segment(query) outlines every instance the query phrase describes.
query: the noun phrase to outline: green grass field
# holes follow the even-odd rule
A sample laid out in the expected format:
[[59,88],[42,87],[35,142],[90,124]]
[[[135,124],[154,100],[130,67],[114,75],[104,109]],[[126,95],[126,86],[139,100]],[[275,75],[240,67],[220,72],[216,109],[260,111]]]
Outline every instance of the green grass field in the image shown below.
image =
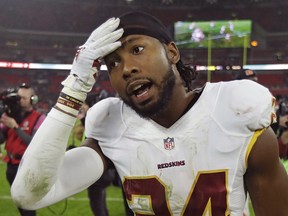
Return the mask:
[[[251,20],[216,20],[214,21],[197,21],[193,22],[189,21],[185,22],[180,21],[175,24],[175,39],[178,47],[186,49],[191,48],[208,48],[209,44],[214,48],[224,48],[249,47],[249,43],[245,41],[249,41],[251,36],[251,28],[252,24]],[[199,33],[195,35],[202,35],[201,40],[198,41],[191,39],[192,34],[194,31]],[[224,35],[228,33],[230,35],[230,39],[226,39]],[[225,31],[221,33],[220,32],[224,26]],[[211,37],[211,42],[209,39],[209,34]]]
[[[92,212],[91,212],[87,196],[87,192],[86,190],[82,192],[65,200],[46,208],[41,209],[37,211],[37,216],[72,216],[93,216]],[[5,176],[6,165],[1,160],[0,165],[0,216],[16,216],[20,215],[16,207],[11,199],[10,192],[10,188]],[[123,200],[120,187],[110,186],[107,190],[107,203],[109,210],[109,216],[124,216],[125,214]]]

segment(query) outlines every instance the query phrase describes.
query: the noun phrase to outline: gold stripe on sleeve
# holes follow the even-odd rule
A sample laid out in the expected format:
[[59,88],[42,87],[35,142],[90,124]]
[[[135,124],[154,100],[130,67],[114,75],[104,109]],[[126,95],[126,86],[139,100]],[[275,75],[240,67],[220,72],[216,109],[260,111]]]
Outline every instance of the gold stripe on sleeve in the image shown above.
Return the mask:
[[257,138],[264,132],[265,129],[266,131],[266,128],[263,128],[263,129],[255,131],[255,132],[249,144],[248,145],[248,146],[245,157],[245,162],[247,168],[248,165],[248,158],[253,147],[256,142]]

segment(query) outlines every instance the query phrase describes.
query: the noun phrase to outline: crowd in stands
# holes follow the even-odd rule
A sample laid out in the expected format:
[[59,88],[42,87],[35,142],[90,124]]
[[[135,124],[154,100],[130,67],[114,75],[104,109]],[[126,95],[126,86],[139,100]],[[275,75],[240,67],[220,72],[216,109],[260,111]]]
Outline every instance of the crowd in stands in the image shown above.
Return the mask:
[[[5,6],[5,1],[0,1],[0,30],[4,29],[5,35],[10,31],[18,30],[15,37],[10,35],[3,38],[2,44],[0,38],[0,47],[2,51],[0,54],[0,60],[8,58],[15,60],[22,60],[30,62],[63,63],[71,63],[72,59],[74,55],[76,46],[81,45],[81,38],[75,37],[82,34],[84,39],[98,25],[106,19],[108,14],[112,11],[115,16],[122,13],[130,7],[128,6],[119,5],[119,1],[115,1],[115,5],[102,2],[92,2],[87,0],[80,3],[76,1],[22,1],[17,0],[9,2]],[[258,24],[264,32],[282,32],[286,23],[282,21],[285,14],[280,8],[260,7],[256,9],[243,7],[234,12],[237,19],[252,19],[254,27]],[[260,43],[258,48],[251,49],[248,53],[248,64],[275,63],[284,62],[286,58],[287,48],[285,41],[287,39],[282,39],[269,41],[268,39],[276,36],[286,38],[285,34],[270,34],[264,38],[266,41]],[[243,49],[225,49],[221,50],[217,49],[212,52],[212,63],[225,65],[233,64],[240,65],[243,61]],[[144,9],[156,14],[170,26],[171,34],[173,31],[173,22],[176,20],[185,20],[184,14],[190,12],[185,9],[173,11],[173,17],[166,16],[166,11],[164,12],[159,9],[151,7]],[[209,17],[200,10],[193,11],[193,17],[197,17],[197,20],[206,20],[212,17],[216,20],[222,20],[224,15],[228,17],[232,15],[225,13],[225,8],[222,14],[217,10],[209,10]],[[197,57],[195,64],[206,64],[207,51],[202,49],[195,49],[192,54]],[[262,14],[277,14],[268,19],[263,19]],[[72,34],[64,37],[55,39],[56,34]],[[7,46],[5,38],[10,38],[13,45]],[[189,50],[187,54],[184,50],[183,55],[190,55]],[[49,33],[48,36],[42,35],[44,32]],[[6,57],[5,53],[10,53]],[[38,34],[31,35],[33,32]],[[265,49],[261,48],[265,45]],[[14,51],[14,55],[10,54]],[[97,13],[97,18],[94,17]],[[284,54],[279,56],[280,53]]]
[[[25,1],[17,0],[15,1],[7,1],[10,3],[5,5],[6,1],[2,1],[0,9],[0,15],[1,25],[7,28],[44,31],[69,32],[89,32],[94,29],[95,25],[99,24],[106,19],[108,13],[112,11],[117,15],[122,13],[129,8],[129,4],[125,4],[125,0],[120,6],[120,1],[110,2],[111,3],[92,1],[94,2],[81,1],[80,5],[78,1]],[[268,32],[277,31],[282,31],[285,24],[282,19],[286,11],[279,7],[250,7],[249,8],[245,7],[239,7],[234,13],[239,12],[233,15],[240,19],[247,19],[247,16]],[[151,1],[152,5],[149,9],[147,2],[142,4],[146,5],[145,9],[155,13],[162,18],[166,24],[172,21],[168,19],[176,19],[183,20],[186,13],[190,9],[188,8],[180,10],[173,10],[173,18],[166,15],[163,11],[161,12],[160,7],[152,7],[155,1]],[[223,15],[226,17],[232,14],[222,14],[224,13],[226,9],[218,7],[220,8],[209,10],[209,17],[213,17],[213,19],[223,19]],[[198,20],[207,20],[207,13],[204,13],[200,10],[194,10],[193,13]],[[275,14],[275,16],[271,16],[271,19],[263,19],[263,14]],[[134,8],[144,8],[139,2],[138,5],[134,5]],[[223,9],[223,13],[219,13],[219,9]],[[231,12],[228,8],[226,12]],[[97,14],[97,19],[95,19],[95,14]],[[189,4],[188,0],[185,4]]]
[[[55,104],[57,98],[57,94],[62,88],[61,82],[67,75],[68,71],[63,70],[40,70],[18,69],[0,69],[1,76],[0,83],[0,92],[2,92],[8,88],[18,87],[17,86],[22,83],[29,83],[34,86],[35,90],[38,92],[39,100],[37,105],[39,109],[45,113]],[[269,73],[265,72],[257,73],[259,83],[269,88],[271,92],[276,95],[288,96],[288,81],[287,72],[283,71],[279,71],[277,72],[273,71]],[[100,93],[103,89],[110,96],[116,95],[110,84],[109,78],[107,72],[101,72],[96,84],[95,85],[93,91],[95,93]],[[227,70],[221,71],[211,71],[211,82],[224,81],[233,80],[235,75],[237,71]],[[194,82],[194,86],[202,86],[206,82],[208,78],[207,71],[198,71],[198,78]]]

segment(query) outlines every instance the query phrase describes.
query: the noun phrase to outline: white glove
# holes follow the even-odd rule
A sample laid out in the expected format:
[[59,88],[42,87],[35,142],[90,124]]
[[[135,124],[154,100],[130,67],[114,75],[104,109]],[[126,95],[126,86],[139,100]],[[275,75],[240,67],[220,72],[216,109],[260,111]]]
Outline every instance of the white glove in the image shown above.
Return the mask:
[[91,90],[96,81],[98,74],[98,68],[96,68],[100,66],[100,59],[105,56],[112,52],[121,46],[121,42],[117,41],[122,35],[124,31],[121,29],[115,30],[119,26],[120,20],[119,18],[111,18],[94,30],[86,42],[78,50],[75,56],[70,74],[62,83],[64,87],[61,92],[56,104],[55,108],[56,108],[73,116],[77,116],[80,108],[87,95]]
[[112,52],[121,46],[121,42],[117,40],[121,37],[123,33],[123,29],[119,29],[115,31],[115,29],[119,26],[120,20],[119,18],[111,18],[94,30],[84,45],[80,46],[75,56],[70,74],[62,83],[63,86],[78,91],[86,93],[90,91],[95,83],[98,75],[98,71],[97,66],[100,66],[100,59],[108,54]]

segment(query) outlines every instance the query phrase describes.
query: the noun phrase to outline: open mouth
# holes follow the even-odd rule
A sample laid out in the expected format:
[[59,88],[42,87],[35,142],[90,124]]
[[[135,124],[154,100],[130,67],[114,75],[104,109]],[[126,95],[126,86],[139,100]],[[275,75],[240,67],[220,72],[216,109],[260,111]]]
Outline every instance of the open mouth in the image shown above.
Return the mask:
[[132,94],[138,98],[144,96],[148,92],[152,85],[152,83],[148,83],[144,84],[141,84],[134,87],[132,91]]
[[133,95],[137,97],[138,98],[146,94],[152,86],[152,82],[150,80],[144,79],[137,79],[139,80],[135,80],[129,83],[127,87],[127,91],[128,95],[132,96]]

